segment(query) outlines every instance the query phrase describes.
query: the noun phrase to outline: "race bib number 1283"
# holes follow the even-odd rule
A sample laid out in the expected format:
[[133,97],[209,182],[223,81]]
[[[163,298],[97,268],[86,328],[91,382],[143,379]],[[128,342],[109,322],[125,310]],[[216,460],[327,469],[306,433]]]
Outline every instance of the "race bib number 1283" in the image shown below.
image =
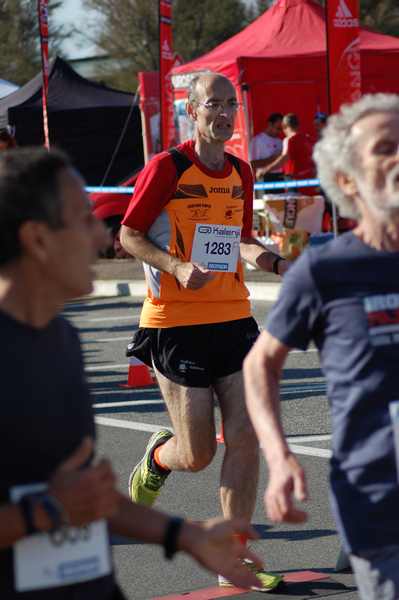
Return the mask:
[[230,226],[206,224],[197,224],[194,236],[191,258],[191,262],[198,263],[211,271],[236,272],[240,249],[241,227],[235,226]]

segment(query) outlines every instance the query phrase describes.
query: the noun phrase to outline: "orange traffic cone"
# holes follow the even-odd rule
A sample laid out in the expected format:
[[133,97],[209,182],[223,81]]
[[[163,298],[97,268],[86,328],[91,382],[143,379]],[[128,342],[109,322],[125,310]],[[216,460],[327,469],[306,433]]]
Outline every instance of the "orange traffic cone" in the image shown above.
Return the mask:
[[120,384],[120,387],[129,388],[143,387],[145,386],[154,385],[154,381],[152,377],[149,369],[146,364],[134,357],[129,357],[128,380],[126,384]]
[[217,443],[223,444],[225,440],[224,439],[224,432],[223,423],[221,426],[220,432],[216,434],[216,439]]

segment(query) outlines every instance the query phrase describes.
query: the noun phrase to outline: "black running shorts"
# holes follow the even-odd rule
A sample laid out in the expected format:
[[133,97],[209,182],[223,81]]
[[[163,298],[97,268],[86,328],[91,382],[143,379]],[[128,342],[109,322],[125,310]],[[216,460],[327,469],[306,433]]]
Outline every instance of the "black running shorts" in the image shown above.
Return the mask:
[[216,380],[241,370],[244,359],[259,334],[259,330],[256,321],[252,318],[248,318],[219,323],[168,328],[142,328],[137,331],[130,348],[129,352],[150,366],[152,361],[158,371],[171,381],[183,386],[207,388],[213,384]]

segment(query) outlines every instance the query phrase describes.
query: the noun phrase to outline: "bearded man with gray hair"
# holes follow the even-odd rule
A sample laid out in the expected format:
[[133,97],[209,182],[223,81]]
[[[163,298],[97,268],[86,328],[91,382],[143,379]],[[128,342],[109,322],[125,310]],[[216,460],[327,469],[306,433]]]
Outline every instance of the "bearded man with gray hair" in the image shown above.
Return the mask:
[[279,298],[268,317],[265,328],[245,360],[244,371],[248,410],[270,470],[269,482],[265,495],[266,514],[275,522],[303,522],[307,514],[295,505],[295,500],[302,502],[307,499],[306,476],[296,457],[291,453],[284,435],[279,408],[279,379],[286,357],[292,348],[306,349],[311,341],[315,342],[326,378],[332,421],[332,458],[330,468],[332,508],[343,544],[350,557],[362,599],[399,599],[399,494],[397,456],[394,439],[398,439],[399,387],[399,185],[399,96],[384,94],[366,95],[354,104],[344,106],[338,114],[330,118],[321,139],[315,147],[314,156],[322,186],[332,202],[337,204],[342,215],[359,220],[357,228],[320,247],[312,248],[305,252],[285,276]]

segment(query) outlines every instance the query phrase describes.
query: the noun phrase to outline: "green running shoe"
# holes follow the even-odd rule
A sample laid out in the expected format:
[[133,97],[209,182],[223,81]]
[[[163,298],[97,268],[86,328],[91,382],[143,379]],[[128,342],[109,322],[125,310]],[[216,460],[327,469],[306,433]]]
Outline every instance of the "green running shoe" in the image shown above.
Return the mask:
[[129,496],[132,501],[143,505],[150,506],[154,503],[169,473],[161,474],[152,469],[151,464],[151,460],[152,452],[160,445],[164,443],[174,435],[171,431],[165,429],[157,432],[152,435],[147,445],[145,453],[140,462],[136,465],[131,474],[129,480]]
[[[252,561],[244,559],[244,563],[250,570],[254,572],[259,582],[259,586],[252,586],[251,589],[255,591],[266,593],[275,590],[283,581],[283,576],[270,573],[268,573],[262,569],[258,569]],[[218,582],[219,586],[224,587],[234,587],[232,583],[228,581],[224,576],[218,575]]]

